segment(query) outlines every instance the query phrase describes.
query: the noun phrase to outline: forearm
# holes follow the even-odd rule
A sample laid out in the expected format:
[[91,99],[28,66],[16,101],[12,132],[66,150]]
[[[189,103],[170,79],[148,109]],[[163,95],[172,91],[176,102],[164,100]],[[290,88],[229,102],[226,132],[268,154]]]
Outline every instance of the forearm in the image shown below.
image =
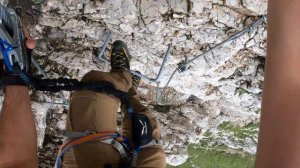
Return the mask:
[[18,166],[23,165],[20,167],[37,167],[37,138],[34,118],[31,110],[30,103],[30,99],[27,87],[17,86],[7,86],[3,105],[2,112],[0,116],[0,167],[4,167],[10,165],[18,167]]
[[266,168],[299,167],[300,163],[300,130],[300,105],[299,101],[300,93],[300,78],[299,74],[300,70],[300,24],[299,20],[300,16],[300,1],[294,0],[269,0],[268,23],[268,46],[265,79],[263,97],[261,123],[258,150],[256,164],[256,168]]

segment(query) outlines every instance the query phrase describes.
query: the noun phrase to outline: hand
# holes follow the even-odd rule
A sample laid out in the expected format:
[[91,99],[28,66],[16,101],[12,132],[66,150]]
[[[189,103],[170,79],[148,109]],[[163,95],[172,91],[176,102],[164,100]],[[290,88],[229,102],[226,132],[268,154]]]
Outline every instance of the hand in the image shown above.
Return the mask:
[[25,46],[28,48],[26,49],[33,50],[36,46],[36,41],[32,39],[28,38],[25,43]]
[[23,32],[26,40],[25,45],[28,49],[33,50],[36,46],[36,41],[31,38],[29,31],[29,26],[24,24],[23,22]]

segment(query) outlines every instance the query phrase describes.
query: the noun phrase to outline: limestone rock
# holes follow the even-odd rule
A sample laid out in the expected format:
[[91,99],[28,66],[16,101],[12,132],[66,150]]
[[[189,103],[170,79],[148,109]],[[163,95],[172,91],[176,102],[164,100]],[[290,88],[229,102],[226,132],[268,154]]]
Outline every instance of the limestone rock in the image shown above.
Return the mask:
[[[178,0],[174,1],[156,0],[116,0],[112,1],[76,0],[49,0],[41,8],[42,13],[38,19],[38,24],[31,27],[32,36],[41,39],[35,52],[39,62],[51,77],[70,77],[79,79],[86,73],[91,70],[109,71],[109,64],[97,61],[98,48],[103,44],[106,31],[113,31],[112,40],[120,39],[126,42],[132,56],[131,65],[131,70],[138,70],[149,77],[155,77],[159,70],[162,59],[169,43],[173,44],[167,63],[160,79],[160,87],[165,86],[174,70],[186,59],[191,60],[244,28],[266,13],[267,2],[259,0],[216,0],[202,1],[192,0],[188,1]],[[232,153],[255,153],[257,138],[257,124],[259,117],[263,77],[264,59],[266,52],[266,42],[267,34],[266,25],[262,24],[251,32],[199,58],[186,67],[186,71],[176,74],[167,88],[161,93],[160,106],[156,104],[156,84],[143,81],[139,92],[144,103],[150,104],[156,118],[160,123],[165,143],[164,147],[168,155],[168,163],[172,165],[179,165],[187,160],[187,146],[191,144],[206,145],[205,147],[227,146],[226,151]],[[52,125],[53,129],[62,130],[65,118],[62,113],[57,113],[55,119],[57,123]],[[43,139],[44,119],[42,109],[38,119],[40,130],[40,139]],[[58,95],[47,95],[47,100],[59,101]],[[43,95],[37,95],[41,99],[46,99]],[[109,57],[108,50],[104,54]],[[38,111],[37,107],[33,108]]]

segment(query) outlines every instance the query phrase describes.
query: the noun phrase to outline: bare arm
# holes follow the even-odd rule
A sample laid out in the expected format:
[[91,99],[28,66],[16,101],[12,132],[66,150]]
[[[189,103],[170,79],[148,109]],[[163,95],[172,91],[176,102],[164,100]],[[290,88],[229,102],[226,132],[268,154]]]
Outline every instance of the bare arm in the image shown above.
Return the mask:
[[269,0],[268,23],[268,41],[266,70],[263,97],[260,131],[257,157],[256,164],[256,168],[294,168],[300,166],[300,92],[300,9],[300,0]]
[[7,86],[4,101],[2,112],[0,115],[0,168],[12,167],[16,168],[20,167],[25,168],[31,168],[38,167],[37,152],[37,138],[35,124],[33,115],[31,110],[30,103],[30,99],[27,87],[19,86]]

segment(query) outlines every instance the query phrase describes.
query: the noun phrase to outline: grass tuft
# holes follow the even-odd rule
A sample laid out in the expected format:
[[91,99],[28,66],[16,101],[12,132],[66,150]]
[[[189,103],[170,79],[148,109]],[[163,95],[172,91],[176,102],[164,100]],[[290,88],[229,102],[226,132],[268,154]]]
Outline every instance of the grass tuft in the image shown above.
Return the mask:
[[255,157],[249,155],[244,157],[240,155],[236,154],[226,154],[226,153],[213,150],[209,150],[202,148],[198,146],[192,146],[192,145],[188,147],[189,157],[187,161],[182,165],[176,167],[172,166],[168,166],[168,168],[253,168],[254,166],[254,161]]

